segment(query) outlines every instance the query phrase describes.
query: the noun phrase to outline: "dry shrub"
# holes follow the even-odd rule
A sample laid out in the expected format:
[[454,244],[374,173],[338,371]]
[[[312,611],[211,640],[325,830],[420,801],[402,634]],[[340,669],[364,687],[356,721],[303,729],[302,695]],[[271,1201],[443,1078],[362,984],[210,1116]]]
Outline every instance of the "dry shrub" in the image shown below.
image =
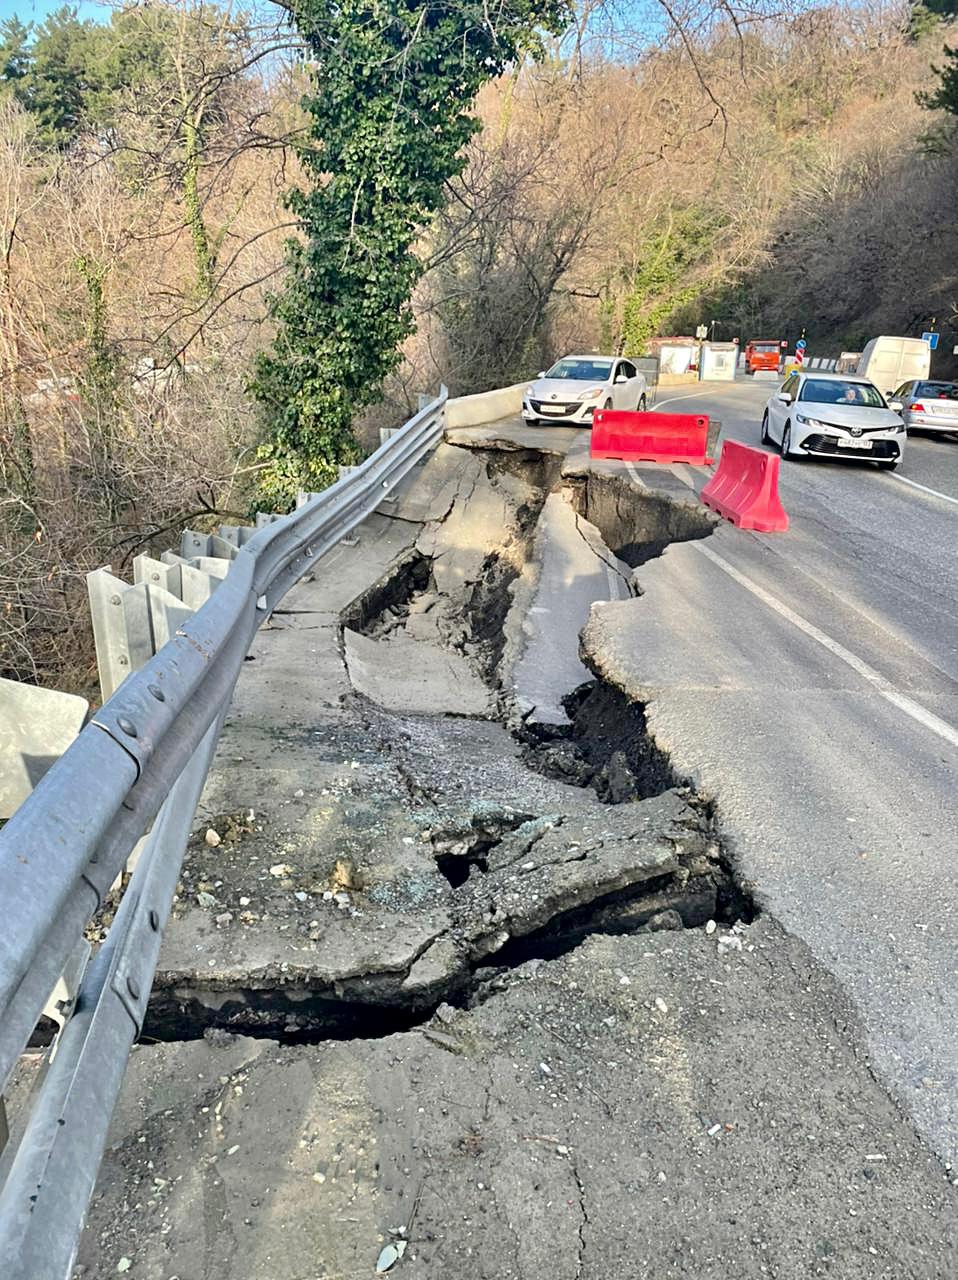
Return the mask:
[[126,144],[108,153],[98,141],[57,156],[39,146],[29,117],[9,101],[0,101],[0,226],[4,236],[0,280],[0,673],[71,689],[90,686],[94,666],[83,575],[101,564],[126,572],[135,553],[167,549],[189,522],[205,527],[244,516],[250,504],[257,425],[246,387],[251,356],[269,340],[267,289],[280,280],[289,219],[281,199],[296,170],[285,141],[296,111],[289,104],[290,84],[272,84],[245,83],[237,119],[224,118],[208,136],[209,148],[200,174],[203,218],[215,249],[213,289],[198,287],[195,244],[175,163],[160,164],[147,147],[135,163],[131,139],[154,143],[142,120],[133,117],[122,132]]

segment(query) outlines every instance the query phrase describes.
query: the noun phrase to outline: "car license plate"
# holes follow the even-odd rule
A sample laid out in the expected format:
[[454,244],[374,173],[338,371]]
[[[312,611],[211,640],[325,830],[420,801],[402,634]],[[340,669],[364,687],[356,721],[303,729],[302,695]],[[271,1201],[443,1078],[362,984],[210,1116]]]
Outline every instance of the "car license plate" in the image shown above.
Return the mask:
[[849,438],[841,437],[837,439],[837,444],[839,448],[872,449],[872,442],[870,439],[858,438]]
[[559,414],[565,412],[565,406],[555,405],[550,405],[542,404],[542,411],[546,413],[552,413]]

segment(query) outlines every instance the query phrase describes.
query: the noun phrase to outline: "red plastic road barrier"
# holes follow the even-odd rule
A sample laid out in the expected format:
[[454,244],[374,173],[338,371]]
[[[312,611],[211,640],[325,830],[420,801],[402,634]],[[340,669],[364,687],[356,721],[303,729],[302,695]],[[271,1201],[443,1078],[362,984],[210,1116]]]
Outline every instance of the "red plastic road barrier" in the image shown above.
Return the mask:
[[680,462],[703,466],[712,460],[706,458],[706,451],[709,420],[707,415],[666,414],[634,411],[596,410],[593,418],[590,452],[592,458],[613,458],[634,461],[651,461],[665,463]]
[[778,456],[727,439],[723,444],[718,467],[699,495],[703,503],[739,527],[766,532],[787,531],[789,522],[778,496],[778,480],[780,460]]

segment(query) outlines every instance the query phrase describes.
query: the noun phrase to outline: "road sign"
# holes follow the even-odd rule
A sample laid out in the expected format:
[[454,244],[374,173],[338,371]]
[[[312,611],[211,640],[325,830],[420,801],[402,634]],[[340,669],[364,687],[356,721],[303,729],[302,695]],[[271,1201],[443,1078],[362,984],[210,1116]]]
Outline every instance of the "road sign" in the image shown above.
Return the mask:
[[921,338],[927,342],[931,350],[937,350],[940,335],[936,332],[924,332]]
[[804,339],[800,339],[796,344],[796,350],[804,351],[807,347],[807,343]]
[[698,325],[695,332],[695,337],[700,340],[705,339],[708,335],[708,325]]

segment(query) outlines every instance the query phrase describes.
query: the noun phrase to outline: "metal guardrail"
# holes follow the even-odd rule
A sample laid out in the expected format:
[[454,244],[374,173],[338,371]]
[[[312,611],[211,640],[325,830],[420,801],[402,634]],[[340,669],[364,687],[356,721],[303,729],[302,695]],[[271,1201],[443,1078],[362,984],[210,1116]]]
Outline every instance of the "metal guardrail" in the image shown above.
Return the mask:
[[[165,927],[192,821],[239,672],[252,637],[290,587],[332,546],[361,522],[442,438],[447,391],[390,436],[369,459],[286,517],[262,517],[263,528],[204,535],[224,545],[190,546],[193,534],[184,535],[183,558],[169,554],[143,565],[143,577],[180,567],[181,600],[170,596],[174,617],[166,643],[148,593],[121,583],[104,597],[91,590],[104,688],[115,691],[0,831],[0,896],[5,921],[0,934],[0,1096],[54,988],[84,943],[84,930],[140,841],[138,860],[107,937],[87,969],[18,1143],[11,1142],[0,1158],[0,1275],[6,1280],[68,1280],[131,1046],[141,1030]],[[197,611],[186,618],[182,601],[198,584],[184,568],[214,571],[186,557],[191,550],[229,558],[228,569]],[[100,606],[126,614],[126,647],[111,644]],[[157,652],[144,644],[133,654],[147,628]],[[165,596],[173,574],[152,585]]]

